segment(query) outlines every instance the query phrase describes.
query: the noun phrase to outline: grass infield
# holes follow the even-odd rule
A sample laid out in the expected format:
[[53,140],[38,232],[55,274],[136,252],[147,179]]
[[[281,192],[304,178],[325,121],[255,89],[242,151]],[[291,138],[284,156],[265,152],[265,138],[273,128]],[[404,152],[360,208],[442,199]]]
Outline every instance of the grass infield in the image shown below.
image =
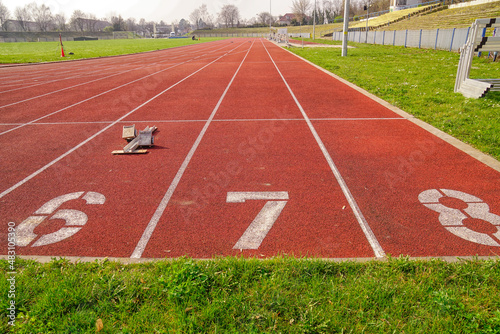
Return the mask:
[[[228,258],[200,261],[182,258],[177,260],[124,265],[116,262],[71,263],[67,260],[57,259],[45,264],[18,259],[16,263],[15,292],[16,321],[14,327],[8,325],[5,315],[0,325],[0,331],[16,333],[139,333],[500,333],[500,265],[498,261],[486,260],[464,260],[455,264],[438,260],[418,261],[401,258],[366,262],[333,262],[309,259],[279,258],[265,260]],[[2,293],[1,306],[4,311],[8,308],[9,300],[5,299],[10,283],[3,278],[0,283]],[[7,260],[1,260],[0,267],[3,276],[9,277]]]
[[[445,51],[352,43],[348,44],[356,48],[348,49],[348,57],[341,57],[341,48],[308,48],[292,47],[291,51],[345,79],[422,120],[500,160],[500,92],[490,92],[482,99],[466,99],[461,93],[453,93],[459,58],[459,54]],[[471,78],[500,78],[500,62],[494,62],[490,59],[475,57],[472,63]],[[339,42],[316,40],[315,43],[340,44]]]
[[[221,38],[204,38],[199,41],[188,39],[127,39],[84,41],[71,41],[63,42],[66,57],[61,57],[61,48],[59,42],[35,42],[13,43],[0,43],[0,64],[15,63],[30,63],[80,59],[102,57],[159,50],[217,40]],[[72,51],[73,55],[69,54]]]

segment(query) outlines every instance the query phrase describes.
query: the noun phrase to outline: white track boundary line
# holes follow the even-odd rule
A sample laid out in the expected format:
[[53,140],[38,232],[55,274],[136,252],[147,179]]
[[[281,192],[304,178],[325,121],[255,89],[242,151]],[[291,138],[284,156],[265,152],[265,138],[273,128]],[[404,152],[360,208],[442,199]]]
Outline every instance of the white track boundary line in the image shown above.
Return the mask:
[[138,243],[130,258],[136,259],[141,258],[144,251],[156,227],[168,204],[192,158],[220,106],[246,59],[254,43],[253,41],[246,54],[216,105],[211,114],[182,164],[152,217]]
[[[0,136],[19,129],[23,127],[39,121],[46,118],[68,109],[96,98],[111,92],[129,85],[142,80],[160,73],[171,69],[200,58],[205,55],[202,55],[195,57],[181,63],[178,63],[172,66],[137,79],[121,85],[83,100],[58,110],[54,112],[50,113],[31,121],[20,125],[11,129],[1,132],[0,131]],[[221,49],[225,48],[226,46],[215,50],[206,54],[212,53]]]
[[212,64],[216,62],[228,54],[232,51],[238,48],[244,44],[240,44],[235,48],[211,62],[205,65],[199,69],[167,88],[121,117],[96,133],[71,149],[46,165],[1,193],[0,198],[4,197],[11,192],[18,188],[46,170],[61,160],[81,147],[95,138],[133,113],[165,93],[188,79]]
[[385,256],[385,253],[366,220],[353,196],[325,146],[306,113],[291,89],[286,80],[273,59],[264,43],[261,41],[268,55],[282,79],[304,118],[308,126],[326,159],[350,206],[361,228],[374,252],[376,258],[380,258]]

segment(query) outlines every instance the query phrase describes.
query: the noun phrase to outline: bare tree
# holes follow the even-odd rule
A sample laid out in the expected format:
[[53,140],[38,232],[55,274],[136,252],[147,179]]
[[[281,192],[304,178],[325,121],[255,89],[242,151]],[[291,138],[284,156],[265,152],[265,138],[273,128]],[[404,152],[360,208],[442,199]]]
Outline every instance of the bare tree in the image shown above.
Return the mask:
[[140,29],[145,29],[146,25],[147,24],[145,19],[143,18],[142,17],[139,21],[138,25]]
[[207,26],[212,26],[213,24],[213,19],[211,15],[209,13],[206,4],[202,4],[199,8],[195,9],[190,15],[190,19],[193,25],[194,24],[196,28],[197,29],[201,29],[206,27]]
[[83,32],[85,28],[85,20],[87,16],[83,11],[79,10],[75,10],[72,15],[70,19],[70,24],[71,28],[75,31],[79,31]]
[[341,0],[324,0],[323,2],[323,6],[325,18],[329,23],[333,23],[335,18],[336,17],[340,15],[341,15],[342,11],[343,1]]
[[32,14],[32,17],[38,27],[40,31],[45,32],[54,26],[54,21],[53,16],[49,7],[44,4],[39,6],[35,3],[31,3],[30,6]]
[[124,20],[121,15],[117,15],[119,16],[113,16],[111,19],[111,23],[113,27],[113,31],[126,31],[126,24]]
[[201,21],[202,21],[200,12],[199,8],[197,8],[191,13],[189,17],[191,21],[194,25],[196,29],[200,29],[200,25]]
[[305,23],[305,21],[307,17],[307,13],[311,7],[311,4],[309,0],[293,0],[292,5],[292,11],[295,15],[298,22]]
[[369,2],[371,3],[370,12],[375,12],[387,10],[390,6],[390,0],[373,0]]
[[6,31],[7,29],[7,23],[6,21],[10,19],[10,13],[8,9],[5,5],[4,6],[1,0],[0,1],[0,29]]
[[84,20],[84,26],[86,31],[94,32],[98,30],[97,28],[97,24],[98,20],[95,14],[87,14],[85,19]]
[[230,27],[234,27],[238,22],[240,20],[240,16],[239,9],[234,5],[229,5],[229,4],[223,6],[220,13],[219,14],[219,21],[224,24],[226,28]]
[[136,31],[137,29],[136,19],[131,17],[127,19],[126,24],[126,29],[129,31]]
[[144,37],[148,36],[149,37],[153,33],[154,29],[154,25],[155,23],[151,21],[152,22],[148,22],[143,18],[141,18],[138,23],[136,27],[139,31],[140,34]]
[[16,7],[15,12],[15,17],[20,27],[23,31],[29,31],[29,22],[32,20],[31,13],[29,5],[25,5],[24,7]]
[[64,13],[59,13],[54,16],[54,22],[57,30],[60,31],[66,31],[67,27],[66,22],[66,18]]
[[181,35],[186,33],[189,32],[190,28],[190,24],[189,21],[185,20],[186,19],[181,19],[179,22],[178,26],[178,30]]
[[214,23],[213,17],[208,11],[207,6],[206,4],[202,4],[199,9],[200,11],[200,16],[202,21],[201,28],[203,28],[207,26],[210,27],[212,27]]
[[258,23],[260,23],[264,25],[270,25],[271,22],[272,24],[273,19],[272,15],[268,12],[262,12],[258,14],[257,15],[257,19]]

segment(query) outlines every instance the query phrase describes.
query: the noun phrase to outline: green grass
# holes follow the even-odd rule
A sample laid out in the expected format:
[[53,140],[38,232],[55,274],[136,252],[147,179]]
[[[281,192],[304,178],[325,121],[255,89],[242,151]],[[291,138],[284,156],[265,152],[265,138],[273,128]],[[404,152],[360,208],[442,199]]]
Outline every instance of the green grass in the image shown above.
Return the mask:
[[[1,332],[24,333],[95,333],[98,319],[102,321],[102,333],[500,333],[500,263],[496,261],[484,261],[474,260],[450,263],[439,260],[414,261],[403,258],[363,263],[280,258],[266,260],[225,258],[199,262],[183,258],[177,260],[128,265],[113,262],[71,263],[61,259],[45,264],[23,260],[17,260],[16,299],[17,318],[15,327],[9,327],[4,319],[0,324]],[[2,277],[8,276],[7,262],[3,259],[0,263]],[[6,294],[2,293],[1,306],[4,311],[7,307]],[[3,292],[9,289],[4,278],[0,283]]]
[[[109,56],[150,51],[195,44],[209,41],[218,40],[215,38],[205,38],[200,41],[193,41],[190,39],[124,39],[108,40],[86,41],[73,41],[63,42],[66,55],[66,57],[62,58],[59,42],[35,42],[13,43],[0,43],[0,63],[26,63],[56,61],[88,58]],[[71,51],[75,55],[68,55]]]
[[[490,92],[482,99],[466,99],[459,93],[453,93],[459,57],[457,53],[411,48],[350,43],[356,48],[348,49],[348,57],[341,57],[340,48],[290,48],[293,52],[361,87],[401,109],[500,160],[500,92]],[[500,78],[500,62],[493,62],[485,58],[475,58],[472,65],[471,78]],[[317,42],[339,44],[338,42],[322,41]]]

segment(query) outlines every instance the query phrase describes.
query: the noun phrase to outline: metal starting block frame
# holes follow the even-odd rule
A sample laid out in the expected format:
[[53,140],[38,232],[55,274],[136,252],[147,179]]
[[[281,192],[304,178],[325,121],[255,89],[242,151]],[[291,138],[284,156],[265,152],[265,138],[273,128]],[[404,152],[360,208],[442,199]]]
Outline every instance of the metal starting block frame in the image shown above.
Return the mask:
[[485,37],[486,30],[494,27],[496,32],[500,26],[500,18],[492,18],[490,19],[478,19],[472,24],[466,44],[460,50],[460,57],[454,91],[462,93],[465,97],[472,98],[478,98],[483,97],[489,91],[500,91],[500,79],[473,79],[469,78],[473,58],[476,52],[496,52],[500,51],[500,37],[492,36]]
[[147,153],[147,149],[138,149],[141,147],[149,147],[154,146],[154,138],[153,134],[157,129],[155,126],[151,127],[148,126],[137,135],[137,131],[134,125],[130,126],[123,126],[122,138],[128,140],[132,140],[122,149],[124,150],[113,151],[112,154],[142,154]]

